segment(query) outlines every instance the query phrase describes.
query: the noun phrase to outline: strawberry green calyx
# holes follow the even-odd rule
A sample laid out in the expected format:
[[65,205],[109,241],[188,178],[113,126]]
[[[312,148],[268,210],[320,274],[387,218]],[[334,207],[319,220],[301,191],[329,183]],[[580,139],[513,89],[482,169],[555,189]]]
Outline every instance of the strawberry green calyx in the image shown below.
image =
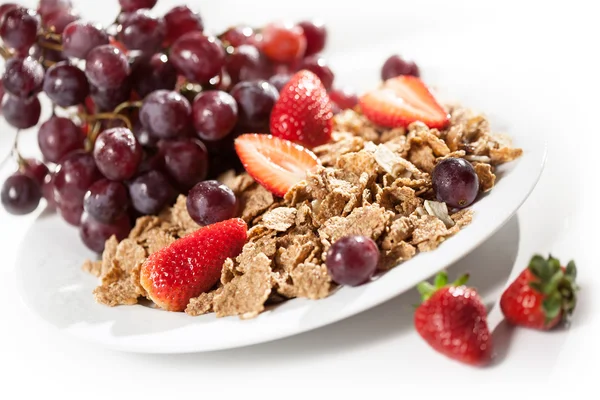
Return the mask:
[[417,289],[421,295],[422,301],[426,301],[436,292],[441,289],[445,287],[457,287],[462,286],[466,284],[469,278],[469,274],[465,274],[461,276],[452,283],[448,284],[448,276],[446,271],[442,271],[436,275],[432,284],[426,281],[422,282],[417,285]]
[[577,297],[576,293],[579,289],[575,282],[577,271],[574,261],[570,261],[565,268],[561,266],[559,260],[549,255],[548,259],[544,259],[541,255],[534,255],[530,262],[528,268],[535,280],[528,284],[534,290],[544,295],[544,299],[542,305],[542,309],[546,318],[546,324],[548,324],[562,313],[562,318],[563,322],[567,322],[575,309]]

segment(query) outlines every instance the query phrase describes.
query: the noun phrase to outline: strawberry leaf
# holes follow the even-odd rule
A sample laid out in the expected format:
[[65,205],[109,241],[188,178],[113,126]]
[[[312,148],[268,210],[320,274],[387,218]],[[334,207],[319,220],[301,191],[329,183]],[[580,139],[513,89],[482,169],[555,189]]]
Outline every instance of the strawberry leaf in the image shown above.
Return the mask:
[[543,257],[539,255],[535,255],[531,260],[529,266],[529,268],[531,272],[534,276],[538,278],[542,278],[543,274],[543,271],[546,265],[546,261]]
[[546,324],[547,324],[557,317],[562,311],[562,300],[560,294],[555,292],[555,295],[549,296],[543,301],[542,306],[544,313],[546,317]]
[[544,290],[541,283],[539,282],[529,282],[528,284],[531,288],[539,293],[544,293]]
[[437,288],[440,288],[444,286],[448,283],[448,277],[446,272],[444,271],[443,271],[436,275],[434,282],[434,286]]
[[574,280],[576,279],[577,273],[576,265],[575,265],[574,261],[570,261],[567,265],[566,268],[566,275]]
[[435,293],[436,289],[433,285],[428,282],[422,282],[417,285],[417,289],[418,291],[421,295],[423,301],[427,300]]

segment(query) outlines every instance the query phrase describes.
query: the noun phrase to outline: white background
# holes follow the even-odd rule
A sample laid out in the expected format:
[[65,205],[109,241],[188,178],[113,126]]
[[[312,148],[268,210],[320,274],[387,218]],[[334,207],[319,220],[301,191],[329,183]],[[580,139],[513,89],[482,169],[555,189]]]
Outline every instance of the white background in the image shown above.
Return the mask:
[[[414,291],[345,321],[295,337],[253,347],[212,353],[169,356],[128,354],[109,351],[68,338],[34,318],[21,302],[15,284],[15,253],[36,215],[14,218],[0,210],[0,305],[0,398],[15,399],[53,395],[63,398],[158,398],[188,396],[199,398],[213,393],[227,398],[256,391],[262,398],[309,396],[318,398],[355,392],[360,389],[371,395],[380,390],[394,398],[419,397],[458,396],[466,390],[468,396],[519,397],[525,388],[508,388],[507,384],[527,385],[538,394],[566,389],[571,393],[594,387],[598,376],[599,341],[600,336],[598,258],[598,164],[596,158],[600,148],[599,78],[600,72],[598,14],[592,2],[476,1],[326,2],[322,1],[274,2],[256,1],[187,1],[200,10],[209,28],[218,29],[243,21],[258,25],[272,19],[325,16],[331,31],[332,63],[339,82],[363,89],[376,82],[376,72],[386,55],[402,49],[382,50],[364,82],[349,82],[353,48],[374,47],[399,31],[409,32],[399,40],[410,48],[411,35],[431,34],[439,36],[439,46],[456,48],[456,58],[467,52],[471,58],[485,47],[487,55],[480,68],[506,82],[506,95],[514,97],[515,104],[535,110],[532,114],[545,116],[538,132],[518,132],[547,136],[549,151],[547,167],[537,188],[513,220],[466,259],[451,268],[455,272],[493,263],[504,269],[491,284],[484,275],[473,283],[483,286],[486,301],[496,301],[507,278],[520,272],[533,252],[550,253],[566,261],[574,257],[580,269],[581,300],[570,329],[544,333],[509,328],[502,324],[497,330],[498,361],[491,367],[477,370],[447,360],[427,348],[413,331],[409,307],[416,299]],[[85,18],[106,23],[114,19],[117,0],[75,1]],[[408,29],[392,24],[398,12],[419,16]],[[5,156],[12,131],[0,131],[0,160]],[[462,32],[463,41],[444,42],[444,30]],[[160,0],[157,10],[162,12],[177,2]],[[3,180],[14,166],[4,162],[0,175]],[[24,146],[24,154],[35,154],[34,146]],[[485,87],[472,87],[473,92],[485,92]],[[34,140],[34,132],[26,135],[25,142]],[[473,389],[479,382],[486,387]],[[498,318],[497,306],[491,312]]]

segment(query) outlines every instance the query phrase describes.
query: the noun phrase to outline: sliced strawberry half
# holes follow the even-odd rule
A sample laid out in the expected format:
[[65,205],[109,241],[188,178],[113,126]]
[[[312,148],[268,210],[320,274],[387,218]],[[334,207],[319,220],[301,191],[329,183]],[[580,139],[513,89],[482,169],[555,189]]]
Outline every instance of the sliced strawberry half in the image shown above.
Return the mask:
[[292,186],[306,178],[306,174],[321,163],[314,153],[307,149],[290,141],[265,134],[245,134],[238,137],[235,141],[235,149],[246,171],[260,184],[276,196],[283,197]]
[[369,120],[378,125],[388,127],[405,127],[416,121],[421,121],[431,128],[442,128],[447,125],[449,118],[448,114],[438,102],[425,84],[417,77],[405,75],[387,80],[380,88],[367,93],[360,98],[360,105],[363,113]]

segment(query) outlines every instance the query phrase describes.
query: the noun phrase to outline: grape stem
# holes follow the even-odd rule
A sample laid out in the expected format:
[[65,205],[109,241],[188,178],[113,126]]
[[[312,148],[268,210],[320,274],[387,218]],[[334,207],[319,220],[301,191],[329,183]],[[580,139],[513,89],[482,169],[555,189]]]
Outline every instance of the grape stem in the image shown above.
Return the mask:
[[18,149],[18,141],[20,134],[21,130],[17,130],[13,143],[12,154],[16,161],[20,169],[25,166],[26,166],[27,163],[25,159],[23,158]]
[[123,111],[128,108],[141,108],[144,102],[140,101],[129,101],[120,104],[113,110],[114,114],[119,114]]
[[112,113],[100,113],[91,115],[84,113],[78,113],[77,115],[82,121],[89,122],[95,122],[101,120],[113,120],[117,119],[123,121],[131,131],[133,128],[131,121],[125,116],[120,114]]
[[7,60],[13,57],[13,55],[10,50],[3,46],[3,45],[1,46],[0,47],[0,57],[1,55],[4,60]]
[[42,48],[52,50],[58,51],[62,51],[64,49],[63,48],[62,44],[57,44],[41,40],[37,42]]
[[59,42],[59,43],[62,42],[62,36],[63,35],[52,32],[43,32],[43,33],[39,35],[41,36],[45,39],[53,40]]

